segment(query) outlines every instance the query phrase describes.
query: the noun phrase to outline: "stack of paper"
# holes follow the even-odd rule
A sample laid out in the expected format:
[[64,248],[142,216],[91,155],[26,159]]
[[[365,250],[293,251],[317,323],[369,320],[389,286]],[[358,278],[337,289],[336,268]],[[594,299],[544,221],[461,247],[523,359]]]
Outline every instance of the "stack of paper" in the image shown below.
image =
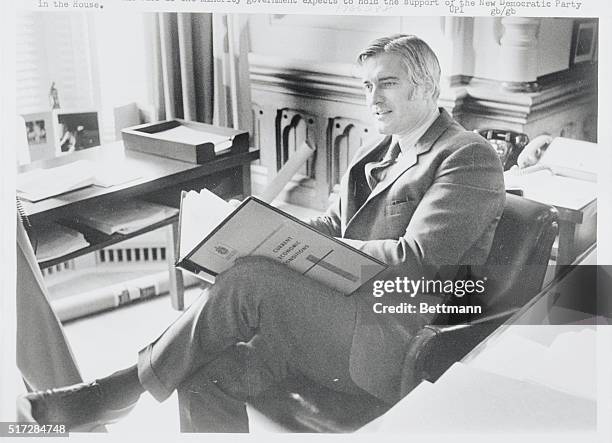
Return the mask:
[[49,169],[37,169],[17,175],[17,193],[20,197],[33,202],[41,200],[73,190],[92,185],[94,182],[94,175],[92,171],[92,165],[90,161],[82,160]]
[[597,194],[597,161],[598,144],[558,137],[548,147],[537,164],[523,169],[513,168],[504,174],[506,189],[523,191],[523,197],[547,204],[574,210],[579,210],[595,199]]
[[129,234],[178,214],[178,209],[138,200],[127,200],[119,203],[86,207],[79,210],[79,213],[75,215],[75,219],[80,223],[84,224],[109,235],[116,233]]
[[598,157],[598,144],[561,137],[555,137],[548,147],[541,158],[540,163],[552,170],[555,174],[595,182],[599,168]]
[[177,143],[187,143],[193,145],[200,145],[206,143],[212,143],[216,146],[214,150],[217,155],[230,149],[231,149],[233,142],[229,137],[208,132],[198,129],[194,129],[184,125],[182,125],[156,133],[157,138]]
[[52,223],[36,227],[32,235],[32,241],[35,248],[36,259],[40,262],[49,261],[71,253],[83,248],[89,246],[82,233],[55,223]]
[[36,169],[24,173],[18,174],[16,187],[18,196],[29,201],[34,202],[92,185],[107,187],[116,185],[137,179],[141,176],[124,165],[109,161],[96,164],[88,160],[80,160],[63,165],[46,169]]
[[540,169],[530,173],[521,173],[516,170],[510,170],[504,174],[506,189],[519,189],[523,191],[523,196],[532,200],[555,206],[571,209],[578,210],[585,206],[596,198],[597,192],[597,183],[569,177],[557,175],[549,169]]
[[202,189],[199,193],[195,191],[190,191],[185,194],[182,200],[181,207],[181,214],[179,248],[179,259],[181,259],[194,249],[198,244],[203,239],[227,217],[232,213],[234,207],[230,204],[207,189]]

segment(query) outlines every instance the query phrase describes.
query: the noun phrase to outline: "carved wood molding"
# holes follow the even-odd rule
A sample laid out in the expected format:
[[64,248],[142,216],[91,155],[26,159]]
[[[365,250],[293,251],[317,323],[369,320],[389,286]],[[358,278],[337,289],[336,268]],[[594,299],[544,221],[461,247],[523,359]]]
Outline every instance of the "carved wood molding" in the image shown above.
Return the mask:
[[551,82],[536,93],[513,93],[502,90],[498,82],[481,79],[474,79],[466,87],[466,93],[461,108],[461,112],[487,116],[522,124],[526,124],[530,120],[537,119],[541,113],[551,113],[555,109],[567,106],[574,106],[594,99],[596,95],[596,83],[583,79],[567,79],[563,81]]
[[364,103],[362,86],[360,80],[353,75],[353,66],[349,64],[331,63],[312,63],[305,61],[289,61],[285,59],[249,54],[249,60],[251,85],[254,89],[265,90],[293,95],[297,95],[362,105]]

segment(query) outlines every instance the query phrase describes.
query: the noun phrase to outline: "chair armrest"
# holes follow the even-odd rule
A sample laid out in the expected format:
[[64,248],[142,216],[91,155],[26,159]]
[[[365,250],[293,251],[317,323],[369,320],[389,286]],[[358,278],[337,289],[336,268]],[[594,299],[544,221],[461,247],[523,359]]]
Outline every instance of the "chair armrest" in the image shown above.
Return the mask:
[[401,393],[402,397],[406,395],[423,380],[434,382],[454,363],[462,358],[496,329],[510,318],[519,309],[513,309],[481,318],[473,322],[447,326],[429,325],[422,328],[413,338],[410,343],[404,360],[402,372]]

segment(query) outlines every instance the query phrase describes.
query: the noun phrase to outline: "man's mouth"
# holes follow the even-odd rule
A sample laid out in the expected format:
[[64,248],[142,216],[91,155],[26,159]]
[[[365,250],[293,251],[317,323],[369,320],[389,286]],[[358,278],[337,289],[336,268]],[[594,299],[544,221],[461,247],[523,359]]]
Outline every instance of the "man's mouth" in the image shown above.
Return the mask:
[[377,118],[381,118],[391,113],[393,111],[387,110],[377,110],[379,111],[375,111],[374,114]]

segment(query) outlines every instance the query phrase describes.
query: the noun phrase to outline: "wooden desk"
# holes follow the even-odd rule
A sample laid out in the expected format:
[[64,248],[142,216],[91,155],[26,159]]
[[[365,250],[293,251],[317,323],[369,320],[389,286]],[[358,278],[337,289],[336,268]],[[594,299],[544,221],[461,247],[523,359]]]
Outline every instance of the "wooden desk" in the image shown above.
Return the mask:
[[596,242],[597,201],[595,198],[577,209],[571,209],[555,206],[559,212],[559,240],[556,265],[561,266],[571,264],[583,253]]
[[[380,418],[365,426],[360,432],[421,434],[426,433],[443,433],[447,436],[467,435],[478,433],[499,435],[516,431],[529,435],[562,432],[590,432],[597,429],[597,373],[596,324],[606,324],[603,316],[595,318],[592,310],[597,276],[595,266],[570,266],[531,301],[512,316],[457,363],[452,366],[434,382],[424,381]],[[597,255],[594,247],[581,257],[581,264],[593,264]],[[455,342],[448,345],[460,348],[462,338],[456,334]],[[589,307],[582,306],[585,297],[592,300]]]
[[[553,206],[558,210],[559,229],[558,244],[556,259],[556,265],[561,266],[568,265],[574,262],[579,255],[585,251],[596,242],[597,199],[596,183],[580,180],[557,176],[552,176],[548,178],[532,182],[525,182],[522,188],[524,197],[541,203]],[[506,180],[514,178],[506,173]]]
[[[181,190],[201,189],[205,187],[225,198],[250,195],[250,162],[259,157],[259,152],[256,148],[245,152],[229,152],[208,163],[200,165],[132,151],[124,150],[122,141],[77,152],[67,156],[58,157],[48,160],[35,162],[20,168],[19,173],[38,168],[51,168],[82,159],[91,161],[102,168],[120,164],[138,173],[140,177],[130,182],[109,187],[91,186],[33,203],[23,200],[23,206],[33,226],[44,222],[59,221],[68,226],[74,226],[74,216],[84,204],[100,203],[100,204],[132,198],[138,198],[179,208]],[[103,248],[155,229],[166,227],[169,241],[173,244],[178,229],[176,216],[129,235],[116,234],[108,236],[90,229],[83,233],[92,245],[54,260],[38,263],[42,267],[47,267]],[[168,248],[167,258],[170,272],[170,289],[173,308],[183,309],[182,289],[182,274],[174,269],[175,252],[174,248]]]
[[497,343],[503,335],[510,329],[522,326],[535,326],[539,327],[556,326],[609,324],[611,320],[600,306],[603,300],[597,299],[605,294],[598,293],[597,260],[597,246],[591,245],[571,266],[567,266],[529,302],[524,306],[516,311],[508,320],[465,356],[461,361],[468,364]]

